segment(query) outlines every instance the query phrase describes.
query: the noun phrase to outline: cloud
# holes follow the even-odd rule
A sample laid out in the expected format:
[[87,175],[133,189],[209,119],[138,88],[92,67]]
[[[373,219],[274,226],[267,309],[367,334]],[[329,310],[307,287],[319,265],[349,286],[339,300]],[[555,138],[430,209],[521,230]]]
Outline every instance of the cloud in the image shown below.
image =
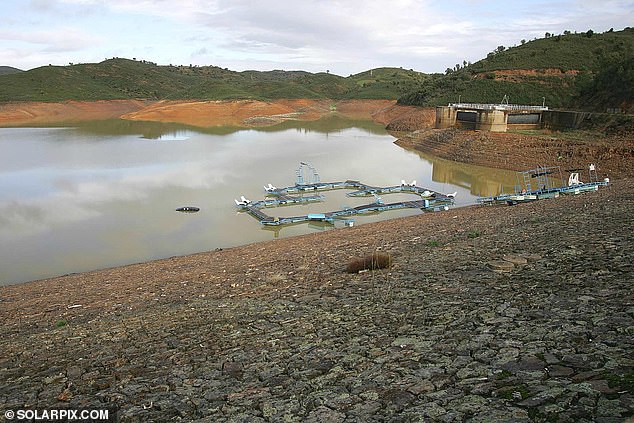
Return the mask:
[[184,0],[176,7],[169,7],[167,2],[159,0],[152,1],[112,0],[105,2],[94,0],[62,0],[66,5],[98,5],[116,13],[129,13],[158,17],[189,26],[185,41],[197,39],[199,43],[191,48],[190,57],[207,57],[205,52],[212,52],[216,59],[247,63],[296,63],[283,67],[300,68],[306,63],[318,65],[321,71],[326,64],[365,61],[370,61],[378,65],[390,65],[387,61],[397,59],[395,66],[402,65],[401,58],[427,58],[444,54],[450,50],[445,41],[448,35],[465,32],[470,26],[469,22],[458,20],[458,31],[448,32],[451,22],[456,23],[456,18],[449,13],[434,10],[434,2],[401,0],[389,2],[375,0],[327,1],[319,0],[266,2]]
[[94,36],[87,32],[76,28],[68,27],[62,27],[43,31],[28,31],[28,32],[13,30],[6,30],[0,31],[0,41],[21,42],[29,44],[36,44],[44,46],[43,51],[48,52],[65,52],[76,51],[99,44],[104,41],[101,38]]
[[[342,68],[356,67],[355,71],[361,71],[373,66],[400,66],[424,61],[450,52],[454,47],[446,42],[458,35],[465,35],[473,25],[465,20],[457,20],[449,14],[433,10],[431,2],[411,1],[391,2],[388,8],[383,1],[363,1],[329,2],[314,0],[301,2],[284,2],[247,4],[243,2],[230,2],[231,5],[209,14],[202,13],[191,17],[198,26],[196,30],[202,34],[205,29],[222,32],[222,37],[216,41],[216,55],[231,58],[233,52],[240,51],[244,56],[243,61],[288,61],[296,63],[291,67],[315,71],[315,66],[322,70],[329,66],[340,64]],[[313,65],[313,69],[306,69],[306,64]],[[360,63],[367,63],[361,68]]]
[[[342,75],[359,72],[376,66],[400,66],[428,72],[440,71],[462,60],[477,61],[498,46],[518,44],[520,40],[543,36],[545,32],[559,33],[566,29],[575,31],[619,29],[630,24],[634,2],[622,0],[555,0],[531,2],[512,2],[476,0],[446,0],[442,2],[427,0],[305,0],[301,1],[281,0],[270,2],[239,0],[180,0],[177,4],[170,0],[31,0],[30,15],[12,19],[12,29],[25,33],[34,32],[43,41],[48,31],[52,37],[44,50],[67,52],[85,50],[84,57],[67,57],[64,61],[82,62],[89,57],[154,55],[145,58],[161,64],[191,62],[202,65],[216,65],[236,70],[277,68],[316,71],[327,69]],[[68,26],[56,36],[51,30],[41,31],[32,23],[29,29],[27,23],[35,19],[46,25],[63,18]],[[90,47],[91,42],[99,44],[100,50]],[[22,29],[14,22],[25,22]]]

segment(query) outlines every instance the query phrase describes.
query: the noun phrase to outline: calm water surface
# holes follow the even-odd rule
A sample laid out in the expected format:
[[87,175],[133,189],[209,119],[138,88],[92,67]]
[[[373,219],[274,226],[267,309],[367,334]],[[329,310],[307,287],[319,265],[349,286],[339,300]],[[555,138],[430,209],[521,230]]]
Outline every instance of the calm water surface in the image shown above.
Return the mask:
[[[256,200],[264,198],[263,185],[270,183],[278,187],[293,185],[300,161],[308,162],[318,170],[322,181],[355,179],[371,185],[385,186],[415,179],[420,186],[444,192],[458,191],[457,205],[473,204],[478,195],[491,195],[510,190],[516,182],[514,173],[459,164],[407,151],[393,144],[394,138],[372,122],[347,120],[333,117],[314,122],[291,122],[263,129],[244,130],[221,128],[205,131],[175,125],[118,121],[94,122],[71,128],[0,128],[0,285],[202,251],[233,246],[327,229],[333,226],[304,224],[273,229],[263,228],[253,217],[236,211],[233,199],[242,196]],[[326,211],[366,203],[371,200],[346,198],[344,191],[325,192],[326,203],[266,210],[271,215],[284,216]],[[404,210],[354,218],[356,224],[421,213],[415,210]],[[199,207],[201,212],[193,214],[177,213],[175,208],[188,205]],[[409,196],[383,196],[386,202],[413,198]]]

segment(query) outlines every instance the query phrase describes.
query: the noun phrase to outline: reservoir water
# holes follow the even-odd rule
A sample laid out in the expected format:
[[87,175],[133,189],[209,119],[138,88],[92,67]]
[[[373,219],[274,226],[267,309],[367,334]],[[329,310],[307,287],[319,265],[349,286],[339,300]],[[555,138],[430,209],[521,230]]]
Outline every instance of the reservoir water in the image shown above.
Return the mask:
[[[251,216],[237,211],[233,199],[242,196],[257,200],[264,198],[263,185],[270,183],[278,187],[293,185],[299,162],[308,162],[318,171],[322,181],[358,180],[373,186],[399,185],[401,180],[416,181],[419,186],[447,193],[457,191],[456,206],[474,204],[477,196],[493,195],[511,190],[515,182],[515,173],[466,165],[425,156],[400,148],[382,127],[371,122],[350,120],[335,116],[314,122],[286,122],[277,126],[258,129],[219,128],[204,130],[168,124],[121,121],[92,122],[73,127],[37,128],[0,128],[0,286],[58,275],[104,268],[325,230],[333,226],[304,224],[272,229],[263,227]],[[296,215],[327,211],[372,202],[368,199],[347,198],[344,191],[324,192],[325,203],[266,210],[269,215]],[[422,213],[409,209],[353,218],[356,224]],[[174,210],[182,206],[200,207],[199,213],[179,213]],[[389,195],[383,201],[397,201],[403,197]]]

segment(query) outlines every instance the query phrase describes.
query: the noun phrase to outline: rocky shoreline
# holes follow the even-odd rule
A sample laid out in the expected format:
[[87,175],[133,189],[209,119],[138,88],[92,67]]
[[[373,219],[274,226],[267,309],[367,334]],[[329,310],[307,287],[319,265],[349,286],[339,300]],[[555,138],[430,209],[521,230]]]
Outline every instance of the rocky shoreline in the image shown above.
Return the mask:
[[396,144],[407,149],[415,150],[441,158],[488,167],[521,171],[542,166],[559,166],[563,170],[577,169],[583,171],[587,169],[589,163],[595,163],[601,178],[620,179],[626,177],[634,177],[634,139],[631,132],[620,134],[607,134],[599,130],[583,131],[553,132],[546,130],[532,131],[528,134],[520,132],[495,133],[485,131],[459,130],[454,128],[442,129],[425,128],[394,135],[398,138]]
[[[0,349],[0,404],[2,409],[111,408],[122,422],[161,421],[296,422],[456,422],[623,422],[634,416],[634,298],[632,293],[634,237],[634,187],[628,178],[596,192],[510,207],[469,207],[292,238],[0,288]],[[379,250],[393,256],[392,268],[353,274],[344,272],[349,260]]]

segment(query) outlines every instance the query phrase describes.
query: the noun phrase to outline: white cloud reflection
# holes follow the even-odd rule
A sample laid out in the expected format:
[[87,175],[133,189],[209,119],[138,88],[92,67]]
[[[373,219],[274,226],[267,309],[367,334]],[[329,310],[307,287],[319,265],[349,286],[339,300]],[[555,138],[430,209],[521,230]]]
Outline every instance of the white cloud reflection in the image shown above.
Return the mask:
[[48,231],[53,231],[57,227],[76,223],[101,216],[104,210],[131,203],[130,207],[143,203],[153,196],[160,195],[161,191],[170,189],[185,190],[208,189],[224,184],[230,173],[225,170],[214,169],[205,162],[196,162],[165,166],[157,166],[119,170],[115,172],[106,172],[101,176],[83,180],[61,176],[55,177],[51,191],[44,195],[16,200],[10,199],[0,203],[0,238],[8,240],[18,237],[25,237]]

